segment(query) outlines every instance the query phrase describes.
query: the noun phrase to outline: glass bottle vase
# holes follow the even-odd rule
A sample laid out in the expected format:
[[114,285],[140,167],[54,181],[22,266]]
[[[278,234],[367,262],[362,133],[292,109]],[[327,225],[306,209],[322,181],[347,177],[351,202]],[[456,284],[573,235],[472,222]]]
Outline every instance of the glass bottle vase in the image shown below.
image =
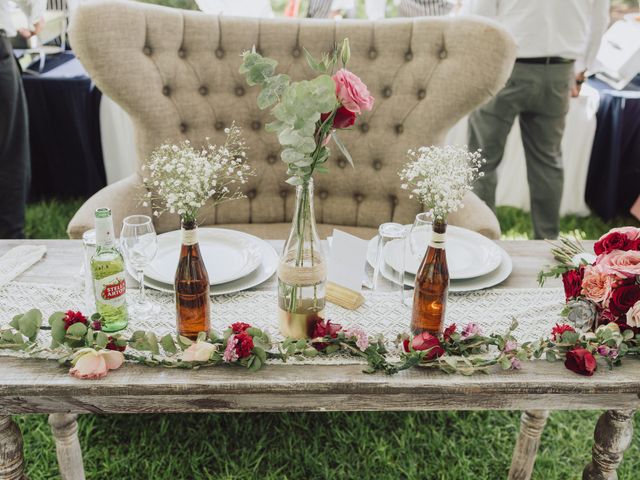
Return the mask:
[[313,179],[296,187],[296,204],[290,233],[278,266],[278,296],[280,331],[283,336],[302,339],[310,337],[318,318],[323,318],[325,303],[326,271],[326,258],[317,233],[314,211],[313,196]]
[[414,294],[411,327],[412,334],[417,334],[425,331],[432,334],[442,333],[444,324],[445,314],[449,285],[449,273],[447,263],[445,245],[446,222],[435,220],[432,226],[432,235],[426,252],[416,276]]
[[177,330],[179,334],[191,339],[196,339],[199,332],[210,332],[210,295],[208,274],[199,247],[197,236],[197,222],[182,222],[182,246],[174,283],[176,302],[176,314]]

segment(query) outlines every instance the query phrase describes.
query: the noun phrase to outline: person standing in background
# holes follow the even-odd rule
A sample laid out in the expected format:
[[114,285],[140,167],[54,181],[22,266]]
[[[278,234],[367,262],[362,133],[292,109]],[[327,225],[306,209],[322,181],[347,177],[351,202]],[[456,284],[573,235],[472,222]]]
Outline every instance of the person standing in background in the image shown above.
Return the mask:
[[603,35],[608,25],[610,0],[463,0],[461,12],[480,15],[494,19],[514,36],[517,46],[517,57],[512,74],[504,88],[491,100],[469,116],[469,150],[481,149],[486,160],[483,177],[478,180],[473,191],[495,211],[496,170],[502,158],[507,137],[515,119],[519,115],[530,193],[532,219],[535,239],[556,239],[559,234],[559,214],[563,188],[563,170],[561,144],[571,95],[577,96],[586,72],[594,61]]
[[9,38],[18,34],[27,40],[40,32],[44,24],[43,16],[46,6],[46,0],[15,0],[27,17],[29,28],[16,30],[12,21],[9,0],[0,0],[0,238],[24,238],[24,220],[26,203],[30,184],[30,157],[28,123],[28,111],[19,67],[15,58]]
[[398,11],[399,16],[408,17],[431,16],[445,16],[452,12],[455,2],[448,0],[400,0]]

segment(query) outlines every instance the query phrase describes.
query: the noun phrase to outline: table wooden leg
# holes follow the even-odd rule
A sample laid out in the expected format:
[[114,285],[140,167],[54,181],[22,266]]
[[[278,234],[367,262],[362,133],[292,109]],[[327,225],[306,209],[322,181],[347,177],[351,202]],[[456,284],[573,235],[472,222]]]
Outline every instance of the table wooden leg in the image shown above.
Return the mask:
[[543,410],[523,411],[521,418],[520,432],[513,452],[512,461],[508,476],[509,480],[527,480],[531,478],[537,452],[540,442],[540,438],[550,412]]
[[634,410],[609,410],[601,415],[596,426],[594,436],[594,445],[592,449],[592,460],[585,468],[583,472],[583,480],[617,480],[617,468],[622,461],[624,452],[631,443],[633,432],[633,422]]
[[64,480],[85,480],[85,476],[81,449],[77,433],[78,429],[77,420],[77,415],[73,414],[67,414],[55,413],[49,415],[49,423],[51,427],[56,446],[56,451],[61,478]]
[[0,415],[0,479],[5,480],[21,480],[26,479],[24,472],[23,441],[22,435],[19,428],[9,415]]

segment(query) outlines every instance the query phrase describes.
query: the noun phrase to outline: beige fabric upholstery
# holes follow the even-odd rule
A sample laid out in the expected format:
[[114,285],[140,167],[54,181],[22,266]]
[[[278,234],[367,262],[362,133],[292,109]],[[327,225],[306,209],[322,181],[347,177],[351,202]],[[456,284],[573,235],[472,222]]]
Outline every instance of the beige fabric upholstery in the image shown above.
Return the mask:
[[[342,138],[352,154],[357,167],[353,170],[335,149],[328,163],[330,174],[316,176],[316,209],[318,222],[334,225],[373,228],[386,221],[410,223],[421,207],[401,190],[397,173],[405,161],[407,148],[441,143],[447,131],[456,121],[495,94],[508,78],[515,56],[515,46],[510,36],[496,24],[475,18],[426,18],[385,20],[381,22],[234,18],[166,8],[134,2],[87,3],[77,9],[70,31],[72,47],[99,88],[128,111],[136,127],[139,162],[162,142],[188,139],[196,143],[209,136],[214,144],[223,140],[223,129],[234,121],[242,128],[249,147],[250,160],[257,173],[246,187],[246,199],[205,210],[204,224],[287,224],[293,215],[294,191],[284,181],[286,177],[276,136],[263,130],[271,116],[256,107],[257,88],[248,88],[238,71],[241,52],[255,45],[263,54],[279,60],[279,71],[288,73],[294,79],[308,78],[312,74],[306,65],[302,46],[317,55],[344,37],[350,37],[352,54],[349,68],[364,79],[377,101],[373,112],[365,113],[354,130],[342,132]],[[73,219],[68,230],[73,237],[93,224],[90,210],[100,201],[114,210],[117,219],[134,210],[132,196],[120,190],[117,198],[100,191]],[[494,238],[500,234],[494,214],[472,194],[463,210],[450,218],[451,223],[468,227]],[[155,221],[158,232],[179,228],[178,218],[166,214]]]

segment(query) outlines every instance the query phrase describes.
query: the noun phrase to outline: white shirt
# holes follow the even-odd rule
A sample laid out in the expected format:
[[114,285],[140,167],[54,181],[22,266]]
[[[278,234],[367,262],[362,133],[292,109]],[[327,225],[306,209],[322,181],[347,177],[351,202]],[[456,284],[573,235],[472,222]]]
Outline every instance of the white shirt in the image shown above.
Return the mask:
[[[26,16],[30,28],[34,28],[36,23],[41,19],[46,8],[47,0],[13,0],[22,10]],[[12,20],[12,7],[10,4],[9,0],[0,0],[0,30],[4,30],[9,38],[16,35],[17,33]]]
[[463,0],[461,12],[480,15],[495,19],[511,33],[515,39],[518,47],[517,56],[521,58],[546,57],[556,56],[576,60],[576,71],[582,71],[592,66],[599,48],[602,36],[608,27],[610,0]]

